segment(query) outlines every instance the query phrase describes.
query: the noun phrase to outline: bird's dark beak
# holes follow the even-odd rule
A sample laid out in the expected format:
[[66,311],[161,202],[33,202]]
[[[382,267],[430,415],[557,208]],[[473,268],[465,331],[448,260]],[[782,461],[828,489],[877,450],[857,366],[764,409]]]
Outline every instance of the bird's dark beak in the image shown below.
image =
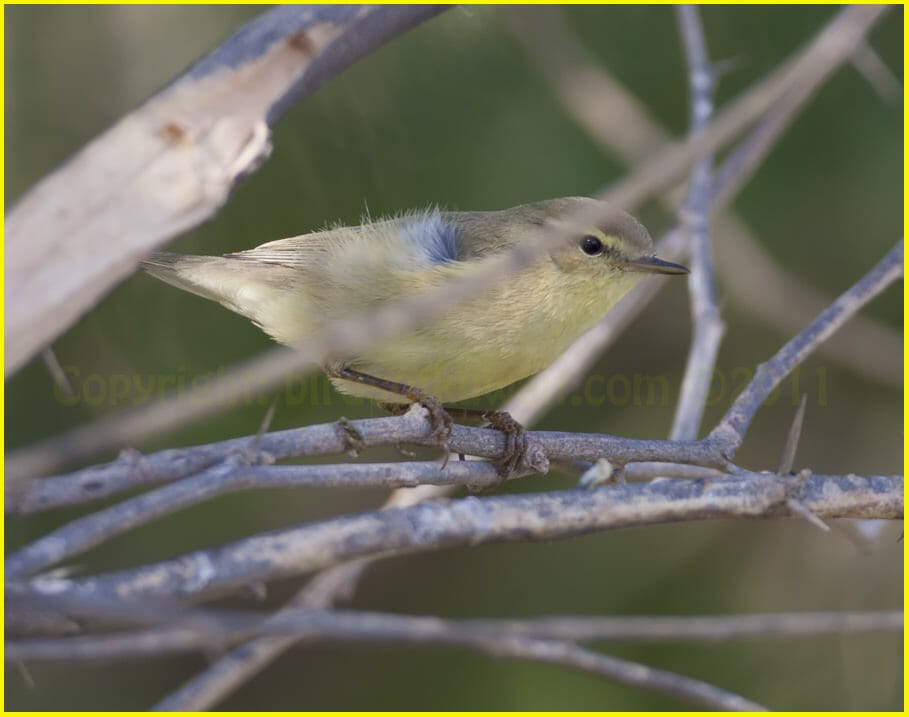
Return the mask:
[[655,256],[645,256],[630,260],[624,263],[624,268],[630,271],[671,275],[683,275],[689,273],[689,269],[684,266],[663,260]]

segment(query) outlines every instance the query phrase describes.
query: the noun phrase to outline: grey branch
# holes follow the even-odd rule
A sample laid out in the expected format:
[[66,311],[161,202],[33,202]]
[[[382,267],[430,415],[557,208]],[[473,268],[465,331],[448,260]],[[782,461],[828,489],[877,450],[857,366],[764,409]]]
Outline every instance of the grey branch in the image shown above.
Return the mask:
[[224,594],[248,584],[316,571],[353,559],[407,554],[448,547],[506,541],[557,539],[591,532],[671,522],[739,517],[753,518],[793,516],[786,501],[793,498],[821,518],[903,518],[903,479],[899,476],[847,476],[748,474],[741,477],[707,480],[676,480],[618,486],[592,491],[579,490],[484,498],[473,497],[346,516],[251,537],[209,550],[202,550],[156,564],[80,579],[37,577],[28,583],[36,592],[88,600],[185,598],[198,599]]
[[[720,424],[703,441],[643,441],[591,434],[535,432],[531,437],[535,450],[550,460],[596,460],[604,457],[619,466],[634,462],[669,461],[726,469],[729,465],[721,456],[731,459],[740,446],[748,426],[763,401],[788,374],[859,309],[903,275],[903,244],[902,239],[870,272],[826,309],[808,328],[784,346],[773,359],[759,366],[753,379],[736,400]],[[138,484],[187,476],[223,460],[226,450],[248,450],[254,441],[247,437],[193,449],[176,449],[145,458],[127,458],[133,470],[124,471],[122,462],[80,471],[68,477],[11,482],[6,499],[15,512],[27,512],[53,506],[58,485],[66,499],[55,504],[61,505],[111,493]],[[266,434],[256,439],[259,449],[275,458],[343,452],[351,448],[349,433],[334,423]],[[413,411],[404,417],[350,422],[361,446],[392,442],[425,440],[429,433],[428,423]],[[454,451],[482,457],[497,457],[504,448],[504,438],[499,432],[456,426],[450,443]]]
[[758,366],[754,378],[738,397],[721,422],[711,433],[708,439],[716,440],[726,446],[726,455],[731,459],[744,438],[746,431],[759,407],[787,375],[831,335],[861,307],[875,297],[886,287],[903,276],[903,240],[899,240],[896,245],[871,271],[849,290],[838,298],[805,330],[786,344],[772,359]]
[[7,376],[55,338],[132,271],[147,252],[214,215],[226,201],[238,179],[254,171],[270,153],[270,126],[291,103],[301,100],[334,75],[394,37],[444,9],[438,6],[296,6],[280,7],[263,13],[179,78],[90,143],[21,198],[6,218],[7,295],[5,372]]
[[[752,711],[765,709],[761,705],[699,680],[591,651],[569,642],[520,634],[519,624],[502,623],[507,628],[500,632],[466,622],[388,614],[323,611],[294,615],[292,620],[262,622],[267,632],[294,632],[297,640],[319,640],[401,642],[419,645],[451,645],[463,647],[502,658],[516,659],[566,667],[623,684],[657,691],[715,709]],[[199,647],[206,633],[192,628],[162,630],[95,638],[75,638],[54,642],[33,641],[10,645],[7,650],[7,659],[52,659],[107,658],[156,654]],[[208,632],[209,639],[216,637],[213,646],[221,646],[228,635]],[[169,699],[157,705],[157,710],[170,710],[175,707]]]
[[[356,448],[403,443],[433,443],[429,437],[431,428],[423,408],[416,406],[403,416],[349,421],[308,426],[235,439],[194,447],[167,450],[145,456],[132,452],[111,463],[82,469],[66,475],[10,483],[7,487],[6,508],[9,513],[24,514],[91,501],[126,490],[185,478],[213,467],[228,459],[255,463],[288,458],[342,454]],[[530,432],[530,463],[545,473],[546,461],[607,459],[618,466],[639,462],[664,461],[726,469],[729,465],[712,446],[697,442],[631,439],[601,434],[549,432]],[[455,425],[450,442],[451,451],[486,458],[498,458],[504,449],[505,439],[499,431]]]
[[[5,660],[58,661],[132,659],[157,655],[222,648],[227,644],[262,636],[292,636],[298,640],[338,639],[351,641],[377,639],[430,640],[443,632],[480,637],[521,637],[582,643],[605,642],[645,642],[678,641],[715,643],[757,638],[786,638],[846,634],[901,633],[904,623],[903,611],[807,612],[689,616],[548,616],[526,619],[501,619],[487,618],[460,620],[349,610],[302,609],[273,615],[252,611],[233,612],[205,609],[171,613],[166,625],[162,618],[157,626],[105,635],[76,636],[64,640],[40,638],[9,640],[5,647]],[[143,614],[141,623],[155,623]],[[58,603],[57,610],[65,612],[65,603]],[[104,610],[99,607],[95,614],[101,618]]]
[[[693,439],[697,437],[707,400],[721,340],[725,330],[717,304],[709,225],[711,202],[713,153],[707,153],[698,161],[691,175],[688,196],[681,210],[682,228],[690,235],[691,257],[691,274],[688,281],[693,325],[693,334],[679,400],[670,433],[672,439]],[[696,135],[708,127],[713,111],[714,70],[710,65],[698,9],[692,5],[680,5],[677,10],[688,68],[691,109],[691,134]]]

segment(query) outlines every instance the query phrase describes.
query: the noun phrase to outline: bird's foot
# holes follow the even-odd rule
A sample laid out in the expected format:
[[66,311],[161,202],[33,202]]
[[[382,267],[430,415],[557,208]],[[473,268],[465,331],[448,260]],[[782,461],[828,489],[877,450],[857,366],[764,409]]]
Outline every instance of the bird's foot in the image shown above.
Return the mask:
[[[447,466],[450,456],[450,449],[448,443],[452,430],[453,421],[451,416],[441,403],[433,397],[418,390],[413,389],[407,393],[407,398],[423,406],[428,411],[431,428],[429,438],[439,445],[444,451],[442,468]],[[409,410],[410,406],[403,404],[380,402],[381,407],[394,415],[400,415]]]
[[501,431],[505,436],[506,442],[504,451],[498,462],[498,482],[489,487],[495,489],[511,476],[526,460],[528,448],[528,441],[526,431],[522,425],[507,412],[501,411],[492,411],[484,413],[483,418],[488,423],[487,427]]

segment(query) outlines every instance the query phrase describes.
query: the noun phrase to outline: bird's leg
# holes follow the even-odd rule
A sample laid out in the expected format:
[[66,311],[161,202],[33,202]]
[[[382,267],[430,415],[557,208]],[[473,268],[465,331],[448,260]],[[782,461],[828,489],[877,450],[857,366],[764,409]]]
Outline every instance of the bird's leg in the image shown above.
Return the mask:
[[[438,400],[415,387],[379,378],[348,368],[326,367],[326,372],[329,376],[349,380],[403,396],[413,402],[422,404],[429,411],[432,430],[430,437],[436,439],[445,451],[443,466],[447,464],[449,456],[448,439],[451,435],[452,417],[484,421],[489,427],[500,431],[505,435],[506,443],[502,457],[497,462],[500,481],[490,488],[496,488],[513,473],[527,456],[528,444],[525,428],[507,412],[462,408],[445,408]],[[402,415],[410,406],[390,402],[379,402],[380,407],[394,415]]]
[[498,462],[498,468],[499,482],[489,487],[496,488],[509,477],[520,465],[526,457],[528,446],[527,436],[524,427],[507,412],[503,411],[487,411],[475,409],[459,408],[449,408],[448,413],[461,419],[471,419],[485,421],[489,427],[500,431],[505,435],[506,445],[502,456]]
[[[326,367],[325,371],[331,377],[342,379],[374,387],[392,393],[400,395],[412,402],[419,403],[425,407],[429,413],[432,429],[430,437],[438,441],[440,446],[445,450],[444,464],[447,464],[449,452],[447,442],[451,434],[452,418],[441,403],[435,398],[415,387],[405,384],[382,379],[353,369],[333,367]],[[401,404],[379,402],[382,407],[394,414],[399,414]]]

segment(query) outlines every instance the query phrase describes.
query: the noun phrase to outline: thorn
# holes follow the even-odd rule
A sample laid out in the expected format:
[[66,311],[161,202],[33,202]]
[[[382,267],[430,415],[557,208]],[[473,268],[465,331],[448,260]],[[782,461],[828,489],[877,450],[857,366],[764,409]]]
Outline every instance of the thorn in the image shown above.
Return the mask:
[[797,449],[801,434],[807,399],[807,395],[803,393],[797,410],[793,418],[782,454],[778,472],[781,476],[791,473]]
[[69,398],[75,397],[76,393],[66,374],[62,368],[56,355],[52,348],[48,347],[41,353],[41,357],[54,382],[63,394]]
[[604,458],[600,458],[580,477],[578,484],[580,488],[591,489],[604,485],[613,485],[625,483],[624,472],[621,466],[615,466]]
[[129,471],[134,472],[140,475],[144,476],[146,471],[147,466],[144,454],[132,447],[126,447],[121,450],[117,457],[117,461],[126,464]]
[[85,566],[77,563],[73,563],[52,568],[33,576],[32,580],[43,580],[58,581],[67,580],[80,572]]
[[144,458],[143,454],[138,450],[132,447],[125,447],[118,453],[118,460],[128,462],[138,463]]
[[34,689],[36,685],[32,675],[26,664],[20,660],[15,660],[14,664],[24,682],[29,689]]
[[866,41],[858,44],[853,51],[850,62],[855,69],[874,90],[883,101],[894,104],[899,101],[903,93],[902,83],[890,69],[877,52]]
[[801,502],[793,498],[787,498],[786,503],[787,507],[794,513],[805,520],[812,525],[824,532],[828,532],[832,529],[815,514],[811,511]]
[[812,471],[808,469],[803,469],[798,473],[787,487],[788,496],[786,499],[786,505],[794,514],[810,523],[810,524],[824,532],[830,532],[830,527],[825,523],[800,500],[792,495],[812,476]]
[[247,585],[245,590],[252,599],[259,602],[263,602],[267,597],[267,587],[265,583],[260,581],[256,581]]
[[745,57],[739,55],[715,61],[711,66],[711,72],[715,83],[724,76],[730,75],[738,71],[742,68],[749,64]]
[[267,433],[272,423],[275,414],[278,401],[278,395],[276,394],[269,406],[265,414],[254,439],[249,449],[248,456],[251,463],[256,463],[256,454],[258,454],[262,439],[265,433]]

